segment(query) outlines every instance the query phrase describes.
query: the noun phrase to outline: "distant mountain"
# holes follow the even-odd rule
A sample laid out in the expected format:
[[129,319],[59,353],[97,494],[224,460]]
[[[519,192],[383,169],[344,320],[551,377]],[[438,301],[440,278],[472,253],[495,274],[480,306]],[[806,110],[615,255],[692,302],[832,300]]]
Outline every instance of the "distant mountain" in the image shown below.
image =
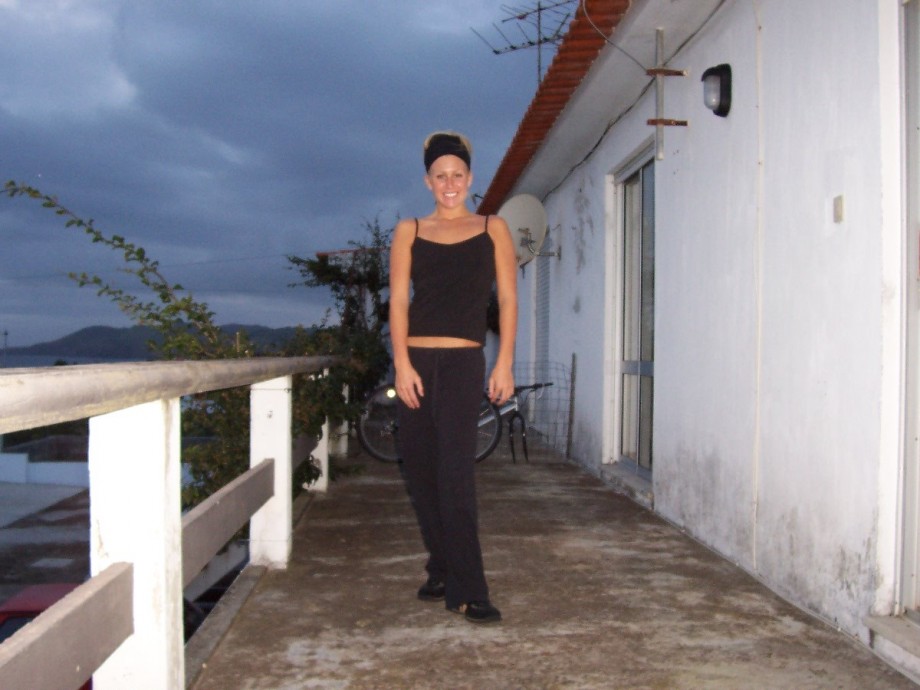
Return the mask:
[[104,326],[92,326],[77,331],[59,339],[24,347],[8,348],[7,353],[13,355],[41,355],[62,357],[95,358],[138,360],[152,359],[151,351],[147,344],[148,340],[160,340],[159,334],[150,327],[136,326],[125,328],[116,328]]
[[[7,349],[8,355],[39,355],[65,358],[82,358],[124,360],[145,360],[154,359],[148,342],[161,342],[162,336],[151,327],[141,326],[118,328],[103,326],[90,326],[56,340],[23,347],[12,347]],[[232,337],[239,331],[245,331],[259,352],[280,349],[295,333],[295,327],[272,328],[256,325],[226,324],[220,329]]]

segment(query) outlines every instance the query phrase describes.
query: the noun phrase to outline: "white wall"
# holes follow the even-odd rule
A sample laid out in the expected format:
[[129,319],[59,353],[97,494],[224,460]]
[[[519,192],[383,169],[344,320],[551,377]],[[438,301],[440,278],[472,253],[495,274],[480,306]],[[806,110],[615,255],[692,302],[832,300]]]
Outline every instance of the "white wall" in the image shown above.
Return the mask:
[[[756,478],[756,394],[758,382],[759,193],[756,25],[749,3],[737,3],[721,13],[673,63],[690,71],[686,78],[668,81],[667,105],[690,121],[689,127],[668,129],[664,159],[656,164],[656,341],[654,486],[656,507],[668,518],[691,529],[713,547],[749,568],[755,567],[753,510]],[[707,67],[725,62],[733,66],[733,106],[728,118],[716,117],[702,106],[700,75]]]
[[89,487],[88,466],[86,462],[41,462],[29,463],[27,453],[0,453],[0,482],[17,483],[50,484],[85,487]]
[[[656,162],[656,321],[654,487],[656,510],[755,574],[784,595],[853,632],[865,633],[860,619],[869,612],[891,569],[876,560],[876,539],[879,511],[880,468],[897,465],[879,455],[886,446],[883,428],[882,342],[897,336],[898,324],[883,319],[883,243],[897,240],[901,228],[883,213],[883,197],[899,192],[879,180],[896,178],[882,164],[893,157],[882,148],[879,91],[880,51],[897,50],[897,45],[880,47],[877,7],[870,2],[740,0],[726,3],[711,22],[670,63],[689,74],[666,82],[666,116],[690,120],[688,128],[667,128],[664,160]],[[604,361],[619,334],[603,331],[614,303],[604,286],[613,261],[605,251],[605,235],[616,228],[605,199],[605,181],[653,132],[644,120],[655,115],[652,91],[607,134],[591,158],[545,200],[550,227],[561,226],[562,262],[552,263],[552,354],[563,363],[577,352],[579,369],[574,424],[574,457],[590,468],[604,463],[604,438],[612,373]],[[728,61],[733,68],[733,104],[729,118],[717,118],[702,107],[700,76],[705,67]],[[835,224],[831,207],[835,196],[843,197],[844,219]],[[528,295],[534,271],[528,271],[521,293]],[[564,117],[552,136],[566,137]],[[614,72],[592,79],[617,79]]]
[[591,167],[579,171],[568,181],[559,202],[546,206],[550,228],[559,228],[554,234],[554,244],[558,244],[562,252],[562,259],[536,259],[550,262],[551,324],[550,359],[569,366],[573,353],[577,355],[574,407],[571,432],[573,456],[580,459],[599,459],[602,449],[604,417],[603,406],[595,403],[603,389],[603,334],[605,257],[603,252],[605,231],[603,198],[604,178],[591,174]]
[[[757,535],[760,573],[783,590],[852,630],[871,605],[875,587],[875,521],[879,463],[882,281],[880,248],[882,244],[880,122],[877,66],[879,53],[876,9],[869,3],[852,3],[846,13],[830,1],[807,5],[789,2],[768,4],[763,15],[764,218],[763,229],[763,345],[761,395],[761,452]],[[834,196],[844,198],[844,222],[834,223],[831,210]],[[794,61],[781,48],[785,45],[798,45]],[[802,102],[807,107],[791,109],[783,101]],[[833,56],[834,70],[826,69],[827,56]]]

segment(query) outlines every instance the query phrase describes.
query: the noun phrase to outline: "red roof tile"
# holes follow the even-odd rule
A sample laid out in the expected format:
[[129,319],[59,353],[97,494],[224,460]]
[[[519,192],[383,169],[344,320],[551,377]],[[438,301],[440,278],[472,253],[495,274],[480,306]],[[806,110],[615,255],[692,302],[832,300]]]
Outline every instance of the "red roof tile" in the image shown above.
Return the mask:
[[531,160],[605,44],[605,39],[619,23],[629,6],[631,0],[586,0],[588,16],[583,13],[584,4],[580,3],[576,14],[521,123],[478,209],[479,214],[492,214],[497,211]]

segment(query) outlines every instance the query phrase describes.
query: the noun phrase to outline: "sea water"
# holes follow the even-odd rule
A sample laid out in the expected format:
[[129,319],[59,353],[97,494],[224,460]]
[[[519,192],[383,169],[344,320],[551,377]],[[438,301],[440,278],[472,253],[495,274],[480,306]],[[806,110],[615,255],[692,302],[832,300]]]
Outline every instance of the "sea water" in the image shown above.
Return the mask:
[[127,360],[98,357],[77,357],[53,355],[47,355],[0,353],[0,368],[24,368],[53,366],[58,362],[64,362],[68,365],[85,364],[112,363],[125,362],[138,360]]

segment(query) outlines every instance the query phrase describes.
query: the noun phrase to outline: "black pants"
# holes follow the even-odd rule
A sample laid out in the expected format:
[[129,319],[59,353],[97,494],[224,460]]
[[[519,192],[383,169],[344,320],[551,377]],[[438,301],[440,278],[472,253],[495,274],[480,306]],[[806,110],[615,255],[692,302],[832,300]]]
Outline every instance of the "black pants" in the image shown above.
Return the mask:
[[409,347],[410,361],[422,379],[424,392],[419,408],[413,410],[400,403],[398,444],[408,486],[429,558],[426,569],[430,576],[443,581],[446,586],[446,606],[454,608],[466,602],[489,600],[479,540],[474,468],[478,415],[483,392],[485,362],[481,348],[419,348]]

